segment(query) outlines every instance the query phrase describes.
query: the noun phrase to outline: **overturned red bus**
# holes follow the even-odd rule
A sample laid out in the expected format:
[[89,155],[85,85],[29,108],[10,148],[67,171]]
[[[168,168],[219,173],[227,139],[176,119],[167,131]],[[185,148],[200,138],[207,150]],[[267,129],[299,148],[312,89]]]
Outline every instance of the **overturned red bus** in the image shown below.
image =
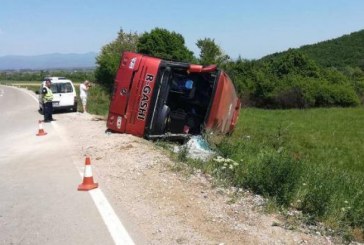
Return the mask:
[[220,133],[231,133],[237,121],[240,109],[240,101],[237,95],[233,84],[228,76],[224,71],[217,69],[216,65],[205,66],[164,60],[132,52],[124,52],[121,58],[120,66],[117,72],[107,123],[107,128],[112,131],[129,134],[150,139],[157,138],[172,138],[181,139],[210,130]]

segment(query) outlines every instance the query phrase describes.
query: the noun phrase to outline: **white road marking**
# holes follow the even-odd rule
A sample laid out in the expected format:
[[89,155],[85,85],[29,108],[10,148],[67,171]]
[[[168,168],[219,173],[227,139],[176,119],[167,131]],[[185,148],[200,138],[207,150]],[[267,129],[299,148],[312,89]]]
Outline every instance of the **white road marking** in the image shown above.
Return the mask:
[[[92,198],[110,234],[116,245],[133,245],[135,244],[110,204],[100,188],[88,191]],[[50,122],[54,128],[58,133],[58,134],[64,142],[67,142],[64,135],[63,135],[59,126],[55,121]],[[77,168],[77,164],[74,163],[78,160],[71,158],[78,171],[82,179],[83,178],[83,174],[81,169]]]
[[104,195],[101,189],[95,189],[88,191],[91,196],[109,231],[116,245],[135,245],[132,239],[126,230],[116,214]]
[[11,86],[7,86],[7,87],[19,90],[27,94],[33,98],[37,103],[39,103],[38,98],[34,95],[26,90]]
[[25,92],[32,97],[36,102],[38,105],[39,102],[38,98],[36,96],[29,92]]

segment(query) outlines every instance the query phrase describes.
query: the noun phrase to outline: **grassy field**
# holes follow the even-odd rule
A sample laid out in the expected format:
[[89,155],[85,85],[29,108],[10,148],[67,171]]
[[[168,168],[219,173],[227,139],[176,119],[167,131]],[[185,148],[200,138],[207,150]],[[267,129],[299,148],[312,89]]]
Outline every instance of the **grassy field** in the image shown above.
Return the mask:
[[296,158],[303,159],[312,163],[322,165],[326,167],[334,167],[345,171],[354,172],[364,172],[364,107],[343,109],[339,108],[300,110],[266,110],[248,109],[242,110],[239,123],[234,134],[230,140],[235,142],[249,135],[251,139],[260,142],[264,145],[282,146],[288,151],[292,153]]
[[212,161],[208,164],[200,165],[206,170],[222,178],[231,185],[248,188],[271,199],[279,206],[287,208],[296,208],[304,213],[307,222],[322,222],[342,233],[350,231],[347,235],[354,234],[356,239],[363,239],[364,221],[364,107],[358,108],[340,108],[300,110],[275,110],[245,109],[241,111],[239,122],[233,135],[224,139],[217,147],[223,157],[231,159],[236,162],[220,161]]

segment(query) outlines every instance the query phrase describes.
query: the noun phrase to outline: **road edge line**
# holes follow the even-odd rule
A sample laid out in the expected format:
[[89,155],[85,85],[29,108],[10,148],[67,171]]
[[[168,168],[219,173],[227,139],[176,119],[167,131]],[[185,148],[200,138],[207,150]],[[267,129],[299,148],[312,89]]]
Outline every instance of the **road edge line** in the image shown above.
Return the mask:
[[[110,234],[115,244],[120,245],[135,245],[135,244],[131,237],[117,215],[109,202],[104,194],[100,188],[88,191],[91,197],[94,202],[96,207]],[[63,142],[66,142],[65,136],[61,132],[60,126],[55,122],[50,122],[54,128]],[[82,172],[83,168],[78,168],[75,160],[73,156],[69,156],[81,177],[82,180],[83,174]]]
[[16,86],[2,85],[4,86],[18,90],[24,92],[26,94],[27,94],[33,98],[36,102],[36,103],[40,103],[39,102],[38,98],[31,93],[31,90],[27,90],[29,89],[14,87]]
[[94,189],[89,191],[89,193],[91,196],[110,233],[115,243],[119,245],[133,245],[135,244],[127,231],[120,220],[112,207],[103,193],[101,189]]

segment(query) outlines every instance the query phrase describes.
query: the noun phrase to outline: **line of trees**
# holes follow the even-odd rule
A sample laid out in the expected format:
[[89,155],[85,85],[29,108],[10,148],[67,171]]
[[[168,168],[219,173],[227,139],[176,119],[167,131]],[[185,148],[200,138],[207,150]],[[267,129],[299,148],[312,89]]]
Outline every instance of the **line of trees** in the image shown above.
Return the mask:
[[256,61],[248,61],[240,59],[233,61],[223,65],[230,75],[235,83],[240,95],[246,105],[268,108],[300,108],[321,107],[340,106],[344,107],[353,106],[357,106],[363,103],[364,93],[364,72],[358,68],[347,67],[343,70],[318,66],[313,59],[309,58],[306,54],[298,50],[290,50],[282,55],[274,56]]
[[364,71],[358,66],[325,67],[316,63],[314,59],[299,49],[292,49],[282,53],[270,55],[259,60],[245,60],[241,58],[234,60],[224,53],[221,47],[217,45],[214,39],[208,38],[197,40],[196,44],[200,51],[198,58],[186,47],[183,35],[160,28],[156,28],[140,35],[134,32],[126,33],[121,29],[116,39],[103,47],[101,52],[97,59],[97,67],[95,73],[96,80],[111,90],[113,82],[120,60],[120,54],[124,51],[134,51],[169,60],[173,60],[204,64],[216,64],[228,72],[234,82],[244,105],[268,108],[302,108],[319,107],[340,106],[344,107],[361,105],[364,100]]
[[87,79],[92,81],[95,80],[94,74],[94,70],[78,70],[74,71],[64,70],[54,70],[50,71],[46,70],[42,70],[12,71],[6,71],[0,72],[0,81],[22,81],[39,82],[43,81],[44,77],[49,76],[66,77],[76,83],[81,82]]
[[216,64],[220,65],[227,62],[230,59],[215,42],[213,39],[207,38],[198,40],[196,44],[200,50],[200,55],[198,58],[194,56],[193,52],[186,47],[184,37],[180,34],[160,28],[156,28],[148,32],[146,32],[140,35],[134,32],[125,33],[121,28],[116,39],[110,43],[104,46],[96,60],[97,66],[95,73],[96,80],[105,87],[111,89],[116,72],[120,62],[120,54],[125,51],[130,51],[137,52],[156,57],[168,60],[172,60],[192,63],[207,64]]

